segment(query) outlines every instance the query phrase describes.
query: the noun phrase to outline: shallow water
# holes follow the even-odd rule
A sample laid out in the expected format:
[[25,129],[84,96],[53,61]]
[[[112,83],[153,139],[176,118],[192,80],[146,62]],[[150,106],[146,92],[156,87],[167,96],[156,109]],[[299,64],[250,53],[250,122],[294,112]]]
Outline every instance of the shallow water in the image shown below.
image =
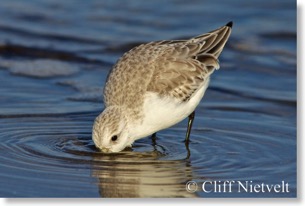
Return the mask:
[[[144,2],[133,0],[124,5],[117,1],[16,1],[2,0],[0,7],[0,13],[7,18],[0,18],[0,184],[0,196],[5,197],[225,197],[296,197],[296,2],[283,0],[271,1],[178,1],[160,1]],[[221,69],[214,73],[208,91],[198,107],[188,149],[183,143],[187,122],[185,121],[158,133],[156,139],[149,137],[137,141],[133,148],[117,154],[102,154],[95,148],[91,138],[91,130],[94,118],[103,110],[102,91],[106,76],[118,57],[135,45],[152,40],[185,38],[209,31],[225,24],[230,20],[234,21],[233,33],[220,59]],[[206,193],[199,188],[195,193],[186,192],[185,183],[191,180],[196,181],[199,185],[205,181],[252,181],[256,183],[276,184],[284,181],[289,183],[289,192],[284,193],[216,192]]]

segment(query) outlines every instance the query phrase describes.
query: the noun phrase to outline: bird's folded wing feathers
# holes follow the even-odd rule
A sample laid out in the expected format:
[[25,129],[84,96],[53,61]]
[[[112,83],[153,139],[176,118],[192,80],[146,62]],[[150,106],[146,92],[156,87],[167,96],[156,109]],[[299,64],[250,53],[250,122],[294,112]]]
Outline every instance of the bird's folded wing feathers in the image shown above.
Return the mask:
[[156,45],[166,46],[166,51],[156,61],[154,72],[152,76],[151,81],[148,86],[147,91],[155,92],[161,95],[175,97],[183,101],[187,101],[202,85],[204,81],[208,81],[209,76],[213,73],[214,70],[219,68],[218,58],[231,32],[231,27],[225,26],[209,33],[187,40],[182,40],[164,41],[156,42]]
[[182,58],[162,57],[164,58],[157,63],[158,69],[156,69],[148,86],[148,91],[155,92],[162,96],[169,96],[174,97],[183,101],[189,100],[196,90],[202,85],[204,81],[208,81],[209,76],[214,70],[214,69],[219,67],[217,59],[211,55],[201,55],[200,58],[201,61],[194,59],[189,58],[189,59]]

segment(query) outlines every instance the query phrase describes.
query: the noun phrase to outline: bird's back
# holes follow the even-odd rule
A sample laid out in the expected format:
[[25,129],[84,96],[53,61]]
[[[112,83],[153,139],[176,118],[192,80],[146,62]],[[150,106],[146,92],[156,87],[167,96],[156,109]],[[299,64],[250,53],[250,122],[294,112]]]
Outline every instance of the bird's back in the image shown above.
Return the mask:
[[122,106],[133,111],[135,115],[141,116],[141,110],[144,100],[144,95],[148,92],[153,92],[164,96],[170,96],[187,102],[199,87],[203,81],[207,81],[211,73],[219,66],[217,59],[229,37],[231,30],[232,23],[230,22],[225,26],[210,32],[193,38],[188,40],[178,40],[153,42],[136,47],[123,55],[115,65],[108,77],[106,83],[104,90],[104,98],[105,106]]

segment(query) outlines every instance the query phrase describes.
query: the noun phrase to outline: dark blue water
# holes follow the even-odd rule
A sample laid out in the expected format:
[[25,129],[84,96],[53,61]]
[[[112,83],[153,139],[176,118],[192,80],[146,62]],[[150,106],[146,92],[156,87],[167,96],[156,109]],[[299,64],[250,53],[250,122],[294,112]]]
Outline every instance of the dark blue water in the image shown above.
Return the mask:
[[[297,192],[296,177],[296,2],[288,0],[275,0],[185,1],[176,0],[136,1],[59,1],[44,0],[16,1],[2,0],[0,6],[0,112],[0,197],[229,197],[295,197]],[[132,149],[118,154],[103,154],[96,150],[91,139],[91,130],[94,118],[103,110],[102,91],[106,76],[118,57],[138,44],[155,40],[188,38],[217,28],[232,20],[234,21],[233,33],[220,58],[221,69],[214,73],[208,90],[197,111],[189,147],[191,156],[187,158],[187,149],[183,142],[186,129],[186,121],[158,133],[156,139],[147,138],[137,141]],[[262,192],[238,191],[235,183],[232,192],[204,192],[201,187],[202,183],[216,181],[219,185],[228,180],[272,185],[284,182],[289,184],[289,192]],[[192,180],[197,182],[198,190],[194,193],[186,192],[185,183]]]

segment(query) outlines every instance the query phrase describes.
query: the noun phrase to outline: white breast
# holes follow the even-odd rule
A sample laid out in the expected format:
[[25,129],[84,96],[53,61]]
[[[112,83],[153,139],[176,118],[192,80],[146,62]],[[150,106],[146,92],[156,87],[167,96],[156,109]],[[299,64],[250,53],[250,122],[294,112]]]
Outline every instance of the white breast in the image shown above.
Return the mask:
[[197,92],[193,95],[189,101],[185,102],[180,102],[176,99],[169,97],[164,97],[160,98],[156,93],[149,92],[146,94],[143,108],[144,112],[144,119],[140,125],[132,125],[130,129],[130,133],[134,140],[150,135],[160,130],[167,128],[176,124],[184,119],[193,112],[199,103],[203,96],[208,86],[209,81],[206,81]]

